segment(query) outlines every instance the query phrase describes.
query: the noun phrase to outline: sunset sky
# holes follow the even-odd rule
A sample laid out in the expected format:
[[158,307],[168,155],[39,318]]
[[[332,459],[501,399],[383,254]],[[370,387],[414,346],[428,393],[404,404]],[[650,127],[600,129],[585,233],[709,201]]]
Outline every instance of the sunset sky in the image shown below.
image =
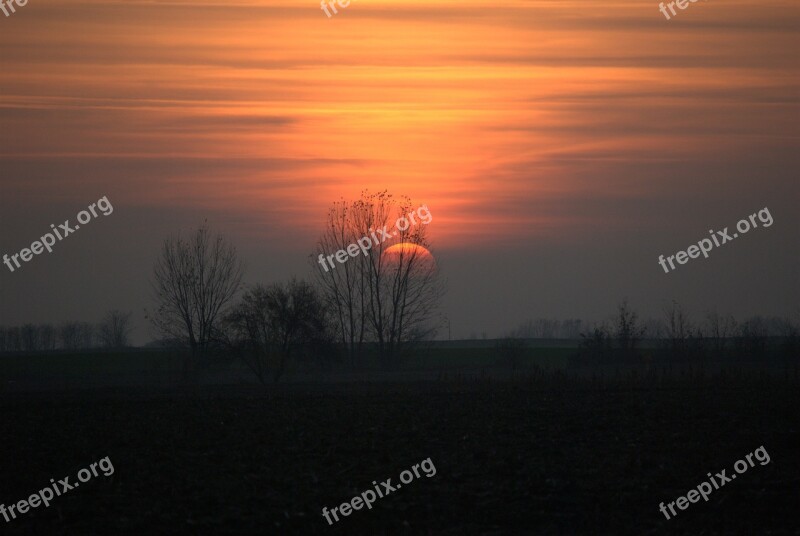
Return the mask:
[[[9,17],[0,14],[0,254],[14,254],[105,194],[115,209],[12,273],[0,264],[0,324],[97,320],[109,307],[135,311],[137,343],[152,338],[141,311],[150,304],[148,280],[162,238],[206,220],[236,243],[247,265],[246,282],[272,282],[310,273],[308,258],[332,202],[383,189],[428,205],[433,215],[429,233],[449,290],[443,306],[457,338],[484,331],[494,337],[529,317],[576,317],[601,321],[624,296],[645,316],[657,316],[664,301],[678,299],[697,316],[710,307],[738,315],[794,313],[800,305],[798,216],[800,156],[800,5],[796,0],[698,1],[667,22],[655,1],[522,0],[489,2],[356,0],[329,19],[314,0],[209,2],[31,0]],[[657,263],[658,255],[670,255],[767,206],[776,221],[666,275]]]

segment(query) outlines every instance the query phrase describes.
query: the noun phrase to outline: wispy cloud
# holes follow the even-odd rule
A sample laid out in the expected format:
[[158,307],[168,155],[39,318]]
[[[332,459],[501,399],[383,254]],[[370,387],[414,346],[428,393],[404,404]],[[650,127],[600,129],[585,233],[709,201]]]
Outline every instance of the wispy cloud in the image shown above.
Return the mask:
[[[168,208],[176,203],[268,216],[279,209],[283,223],[311,232],[331,201],[363,190],[388,188],[436,207],[438,242],[453,245],[486,241],[508,233],[532,237],[572,232],[576,226],[619,224],[606,208],[609,199],[645,201],[669,193],[669,180],[682,182],[687,199],[722,181],[737,182],[754,167],[745,157],[752,148],[782,158],[785,166],[796,168],[797,158],[784,149],[798,139],[798,7],[789,1],[698,3],[671,22],[663,20],[654,2],[517,1],[487,2],[361,0],[330,21],[314,2],[154,2],[100,1],[31,3],[1,25],[0,125],[9,135],[0,149],[0,205],[56,185],[64,192],[106,180],[139,205]],[[464,232],[466,222],[479,222],[479,231]],[[733,159],[741,162],[738,171],[724,166]],[[641,213],[642,226],[656,223]]]

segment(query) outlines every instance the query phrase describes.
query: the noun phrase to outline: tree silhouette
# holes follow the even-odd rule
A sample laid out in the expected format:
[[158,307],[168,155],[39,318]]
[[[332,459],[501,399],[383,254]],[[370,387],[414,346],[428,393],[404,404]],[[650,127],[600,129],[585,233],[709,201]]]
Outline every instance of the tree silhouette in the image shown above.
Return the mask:
[[[411,202],[406,197],[397,202],[387,191],[371,194],[363,191],[361,198],[351,203],[338,202],[329,213],[326,228],[318,242],[313,261],[324,265],[323,258],[339,251],[356,251],[360,240],[366,249],[366,254],[350,254],[345,262],[335,262],[334,266],[318,267],[316,273],[326,301],[335,315],[338,337],[349,349],[352,364],[365,341],[375,341],[380,360],[386,365],[393,363],[411,343],[431,336],[435,331],[436,308],[443,293],[444,287],[432,258],[423,252],[429,247],[425,225],[408,226],[404,229],[395,226],[396,219],[412,212]],[[388,248],[397,244],[405,244],[410,247],[400,247],[393,256],[384,255]],[[392,238],[378,237],[376,230],[389,230]]]
[[[155,263],[152,283],[158,308],[150,319],[162,335],[182,341],[190,348],[194,364],[206,354],[217,326],[226,308],[240,288],[243,270],[243,266],[238,259],[235,247],[219,235],[213,237],[205,223],[188,240],[178,236],[168,238],[164,241],[159,258]],[[188,373],[189,362],[185,362],[185,372]]]
[[129,346],[129,338],[132,328],[130,320],[132,315],[131,312],[124,313],[118,310],[110,310],[105,316],[98,326],[98,334],[102,345],[106,348],[120,349]]
[[266,383],[266,378],[269,373],[276,382],[283,376],[290,360],[303,356],[311,357],[321,352],[329,351],[333,338],[327,309],[317,290],[307,282],[293,279],[287,285],[275,284],[266,287],[259,284],[246,292],[240,301],[227,317],[229,340],[245,362],[262,384]]

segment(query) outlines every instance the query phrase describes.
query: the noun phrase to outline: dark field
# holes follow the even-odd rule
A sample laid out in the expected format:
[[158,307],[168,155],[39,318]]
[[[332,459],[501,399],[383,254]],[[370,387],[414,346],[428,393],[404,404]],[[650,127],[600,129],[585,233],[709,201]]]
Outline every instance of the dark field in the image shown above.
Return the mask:
[[[108,456],[116,470],[111,477],[100,476],[8,523],[0,518],[3,534],[426,534],[654,534],[800,534],[800,438],[797,413],[800,397],[796,380],[718,378],[714,380],[604,381],[570,380],[557,376],[528,382],[456,382],[293,384],[267,388],[208,386],[186,391],[127,389],[62,393],[9,394],[1,396],[0,502],[9,505],[56,481]],[[430,457],[437,471],[431,479],[424,476],[329,527],[321,514],[391,476],[396,485],[400,472]],[[733,474],[733,464],[763,445],[772,460],[765,466],[758,464],[668,521],[658,510],[659,503],[673,501],[722,469]]]

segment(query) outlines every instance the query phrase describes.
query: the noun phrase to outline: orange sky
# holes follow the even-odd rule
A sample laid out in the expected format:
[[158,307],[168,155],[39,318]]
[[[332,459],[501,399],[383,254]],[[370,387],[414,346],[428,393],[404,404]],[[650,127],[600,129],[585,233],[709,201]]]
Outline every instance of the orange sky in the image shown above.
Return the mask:
[[[656,170],[665,162],[693,163],[760,147],[776,148],[797,135],[798,51],[796,1],[700,2],[666,22],[654,2],[521,1],[489,2],[358,0],[329,20],[315,2],[137,2],[32,0],[11,17],[0,20],[3,145],[0,158],[30,159],[39,163],[2,180],[15,182],[18,195],[46,195],[68,167],[75,184],[59,194],[81,202],[105,181],[113,181],[117,195],[142,206],[188,206],[249,213],[256,219],[279,221],[313,235],[330,202],[366,189],[386,189],[428,204],[436,217],[436,241],[445,247],[501,240],[506,236],[554,234],[587,225],[620,225],[611,214],[597,214],[577,201],[600,197],[653,196],[672,188]],[[42,167],[49,157],[59,164]]]
[[[309,259],[331,203],[366,190],[387,190],[428,206],[434,218],[427,231],[437,263],[449,284],[443,307],[456,338],[486,331],[496,336],[529,317],[602,319],[624,296],[645,316],[658,316],[665,301],[676,299],[698,314],[712,307],[735,315],[795,313],[797,301],[800,171],[800,4],[795,0],[717,0],[696,2],[667,22],[653,0],[536,0],[463,2],[436,0],[356,0],[329,19],[315,0],[210,2],[185,1],[31,0],[9,17],[0,18],[0,254],[18,252],[48,229],[104,195],[113,203],[115,213],[14,273],[0,274],[0,324],[15,325],[28,321],[97,320],[110,308],[136,311],[137,342],[149,341],[150,269],[164,237],[207,221],[235,242],[247,266],[246,282],[269,283],[309,275]],[[775,215],[775,225],[675,274],[665,274],[656,261],[765,206]]]

